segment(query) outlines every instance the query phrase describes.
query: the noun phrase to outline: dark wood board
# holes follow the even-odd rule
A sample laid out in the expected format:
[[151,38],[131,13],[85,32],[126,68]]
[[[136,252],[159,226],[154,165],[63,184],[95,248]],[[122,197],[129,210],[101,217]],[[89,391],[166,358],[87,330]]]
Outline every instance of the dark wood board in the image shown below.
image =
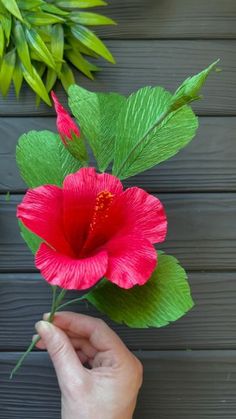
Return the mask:
[[[235,257],[236,245],[236,229],[235,216],[236,194],[230,193],[218,194],[214,193],[210,194],[189,193],[189,194],[158,194],[165,206],[169,223],[167,241],[158,247],[178,257],[180,261],[187,269],[198,270],[231,270],[236,269],[236,261]],[[21,272],[34,270],[33,256],[29,251],[20,236],[15,215],[16,209],[16,204],[20,202],[22,196],[11,195],[10,202],[6,201],[5,195],[0,197],[0,271],[5,272]]]
[[[236,191],[236,141],[235,137],[236,127],[236,117],[199,117],[199,130],[195,139],[183,150],[178,155],[167,161],[139,175],[132,178],[125,182],[126,185],[138,185],[151,192],[204,191]],[[15,117],[9,118],[3,116],[0,120],[1,134],[0,159],[0,191],[4,192],[9,191],[21,192],[25,190],[25,186],[20,177],[15,158],[15,149],[18,138],[21,134],[30,130],[42,130],[47,129],[55,131],[55,117],[42,118],[24,117],[19,118]]]
[[[235,419],[236,399],[235,395],[236,389],[236,351],[187,351],[141,352],[136,353],[144,364],[144,383],[140,394],[134,419],[206,419],[210,418],[219,419]],[[9,372],[13,366],[19,354],[15,353],[0,353],[1,370],[0,401],[1,406],[0,419],[44,419],[46,414],[47,419],[60,419],[60,394],[54,372],[46,353],[34,353],[29,356],[25,364],[13,381],[9,381]]]
[[117,26],[110,26],[96,31],[105,38],[128,39],[153,38],[157,39],[164,38],[198,38],[203,39],[232,38],[236,38],[236,4],[234,0],[199,0],[197,1],[191,0],[109,0],[108,7],[96,9],[102,13],[113,18],[117,22]]
[[[236,68],[236,40],[214,40],[210,41],[198,40],[181,41],[175,40],[114,40],[106,42],[118,61],[115,66],[100,60],[99,64],[102,71],[97,74],[95,81],[89,80],[77,73],[76,79],[79,84],[91,90],[98,91],[117,91],[123,94],[127,94],[145,85],[160,85],[171,91],[175,90],[182,82],[186,78],[200,71],[217,59],[221,59],[220,65],[223,70],[221,74],[212,73],[203,90],[204,99],[193,105],[198,114],[205,115],[235,115],[236,80],[235,76]],[[50,115],[54,111],[44,104],[37,109],[35,105],[35,94],[28,88],[23,88],[20,101],[16,101],[14,93],[12,89],[8,98],[0,100],[0,116],[35,115]],[[65,95],[60,85],[56,90],[61,100],[65,103]]]
[[[195,306],[188,314],[169,326],[159,329],[152,328],[148,329],[131,329],[123,325],[116,324],[100,313],[90,304],[83,302],[68,306],[67,310],[103,318],[120,336],[129,347],[134,350],[179,349],[215,349],[236,348],[236,330],[235,311],[236,289],[236,273],[216,272],[209,273],[189,272],[189,279]],[[0,274],[0,351],[5,349],[12,350],[24,350],[31,339],[34,329],[35,322],[41,319],[43,313],[50,310],[52,296],[49,285],[37,274],[19,274]],[[65,301],[79,296],[78,292],[69,292]]]

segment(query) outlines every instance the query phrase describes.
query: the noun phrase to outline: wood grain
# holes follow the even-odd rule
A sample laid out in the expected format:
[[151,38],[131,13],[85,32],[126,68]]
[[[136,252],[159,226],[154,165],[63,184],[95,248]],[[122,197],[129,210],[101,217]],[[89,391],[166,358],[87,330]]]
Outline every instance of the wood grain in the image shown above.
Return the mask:
[[[235,361],[236,351],[192,351],[140,352],[136,353],[144,364],[144,383],[140,394],[134,419],[180,419],[201,419],[206,418],[223,419],[234,419],[236,406],[235,392],[236,388],[236,365]],[[0,353],[1,374],[0,397],[1,406],[0,419],[44,419],[60,419],[60,395],[54,372],[46,353],[34,353],[30,355],[25,364],[13,381],[9,381],[9,372],[15,363],[19,353]]]
[[[199,117],[199,123],[200,127],[196,138],[183,150],[178,155],[167,161],[145,172],[126,181],[124,185],[131,186],[137,185],[151,192],[204,191],[236,191],[236,143],[235,139],[236,125],[236,117]],[[23,133],[30,130],[41,130],[46,129],[55,131],[55,117],[42,118],[24,117],[20,118],[14,117],[11,118],[3,117],[0,119],[1,135],[3,139],[0,149],[0,192],[6,191],[21,192],[25,190],[25,186],[20,177],[15,158],[15,149],[18,138]],[[93,158],[90,164],[95,164]]]
[[[236,228],[235,217],[236,195],[230,193],[218,194],[214,193],[210,194],[188,193],[190,194],[158,194],[159,197],[163,202],[165,206],[169,223],[168,231],[168,236],[166,242],[159,247],[167,252],[176,256],[185,267],[186,269],[199,270],[231,270],[236,269],[236,261],[235,257],[236,245]],[[20,202],[21,197],[12,195],[10,202],[6,202],[5,197],[0,196],[0,271],[5,272],[17,272],[30,271],[34,270],[33,256],[29,251],[20,236],[15,215],[16,209],[16,204]]]
[[97,30],[104,38],[127,39],[153,38],[157,39],[164,38],[195,38],[206,39],[211,38],[215,39],[219,38],[223,39],[226,38],[230,39],[236,37],[236,4],[234,0],[198,0],[197,2],[193,0],[147,0],[143,1],[139,0],[110,0],[108,7],[97,9],[101,12],[111,17],[117,22],[117,26],[108,27],[101,30]]
[[[236,273],[218,272],[207,273],[199,272],[189,272],[189,279],[195,306],[187,315],[167,327],[159,329],[152,328],[148,329],[131,329],[123,325],[116,324],[100,313],[90,304],[83,302],[68,306],[67,310],[102,318],[115,330],[131,350],[180,349],[234,349],[236,345],[235,303],[236,295]],[[31,339],[34,329],[35,322],[41,319],[43,313],[50,310],[52,296],[49,285],[37,274],[0,274],[0,351],[5,349],[12,350],[24,350]],[[79,296],[78,292],[69,292],[65,301]]]
[[[89,80],[77,73],[76,79],[79,84],[91,90],[98,91],[116,91],[127,94],[145,85],[160,85],[171,91],[175,90],[184,79],[200,71],[218,58],[221,59],[222,74],[211,74],[203,91],[204,99],[193,105],[198,114],[205,115],[235,115],[236,81],[235,77],[236,65],[236,40],[214,40],[210,41],[192,40],[187,41],[169,40],[113,40],[107,42],[118,63],[114,66],[101,60],[99,62],[102,71],[98,73],[94,81]],[[35,105],[35,96],[29,88],[24,88],[19,101],[16,100],[12,89],[8,98],[0,100],[0,116],[35,115],[49,115],[54,112],[46,105],[42,104],[38,109]],[[65,105],[65,94],[59,85],[56,90],[60,99]]]

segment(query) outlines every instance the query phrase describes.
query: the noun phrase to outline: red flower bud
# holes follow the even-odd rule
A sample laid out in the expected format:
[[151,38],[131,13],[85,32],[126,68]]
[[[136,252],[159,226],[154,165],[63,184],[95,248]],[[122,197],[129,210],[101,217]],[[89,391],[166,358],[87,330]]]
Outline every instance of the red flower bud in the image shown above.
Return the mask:
[[55,110],[57,114],[57,128],[61,138],[64,144],[67,145],[66,139],[67,140],[74,140],[73,136],[77,137],[78,138],[80,137],[80,133],[79,129],[69,114],[64,108],[53,91],[51,93],[52,100],[53,99]]

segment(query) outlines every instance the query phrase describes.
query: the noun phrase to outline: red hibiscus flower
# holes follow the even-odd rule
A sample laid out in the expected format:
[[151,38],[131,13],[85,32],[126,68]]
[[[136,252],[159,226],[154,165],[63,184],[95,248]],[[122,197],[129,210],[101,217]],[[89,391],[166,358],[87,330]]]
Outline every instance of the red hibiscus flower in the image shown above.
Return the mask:
[[52,97],[57,115],[57,128],[61,138],[64,144],[66,145],[66,140],[73,140],[73,135],[78,138],[80,137],[80,132],[77,126],[69,114],[64,108],[53,91],[51,93],[51,97]]
[[44,278],[51,284],[67,289],[87,289],[94,285],[104,276],[112,282],[123,288],[130,288],[137,284],[142,285],[149,279],[157,263],[157,255],[152,243],[159,243],[165,239],[167,228],[167,222],[165,212],[159,200],[138,187],[134,187],[124,190],[119,179],[107,173],[97,174],[94,168],[82,168],[77,173],[66,176],[62,188],[51,185],[47,185],[28,190],[22,202],[18,207],[17,216],[27,228],[43,239],[35,258],[36,267],[40,270]]

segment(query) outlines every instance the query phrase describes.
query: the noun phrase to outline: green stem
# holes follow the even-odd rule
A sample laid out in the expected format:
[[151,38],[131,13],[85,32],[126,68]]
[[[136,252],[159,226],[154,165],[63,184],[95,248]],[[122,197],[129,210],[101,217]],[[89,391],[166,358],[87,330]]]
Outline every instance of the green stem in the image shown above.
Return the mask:
[[75,299],[73,299],[57,307],[57,311],[58,311],[65,307],[69,305],[83,300],[84,299],[86,299],[86,295],[84,295]]
[[[50,323],[52,323],[54,316],[54,315],[58,308],[66,293],[66,289],[62,289],[58,296],[56,298],[56,295],[57,287],[52,287],[53,296],[51,310],[49,317],[47,321]],[[12,379],[14,375],[21,366],[27,356],[32,350],[35,346],[40,340],[40,336],[37,335],[32,341],[25,352],[24,352],[11,372],[10,377],[10,379]]]

